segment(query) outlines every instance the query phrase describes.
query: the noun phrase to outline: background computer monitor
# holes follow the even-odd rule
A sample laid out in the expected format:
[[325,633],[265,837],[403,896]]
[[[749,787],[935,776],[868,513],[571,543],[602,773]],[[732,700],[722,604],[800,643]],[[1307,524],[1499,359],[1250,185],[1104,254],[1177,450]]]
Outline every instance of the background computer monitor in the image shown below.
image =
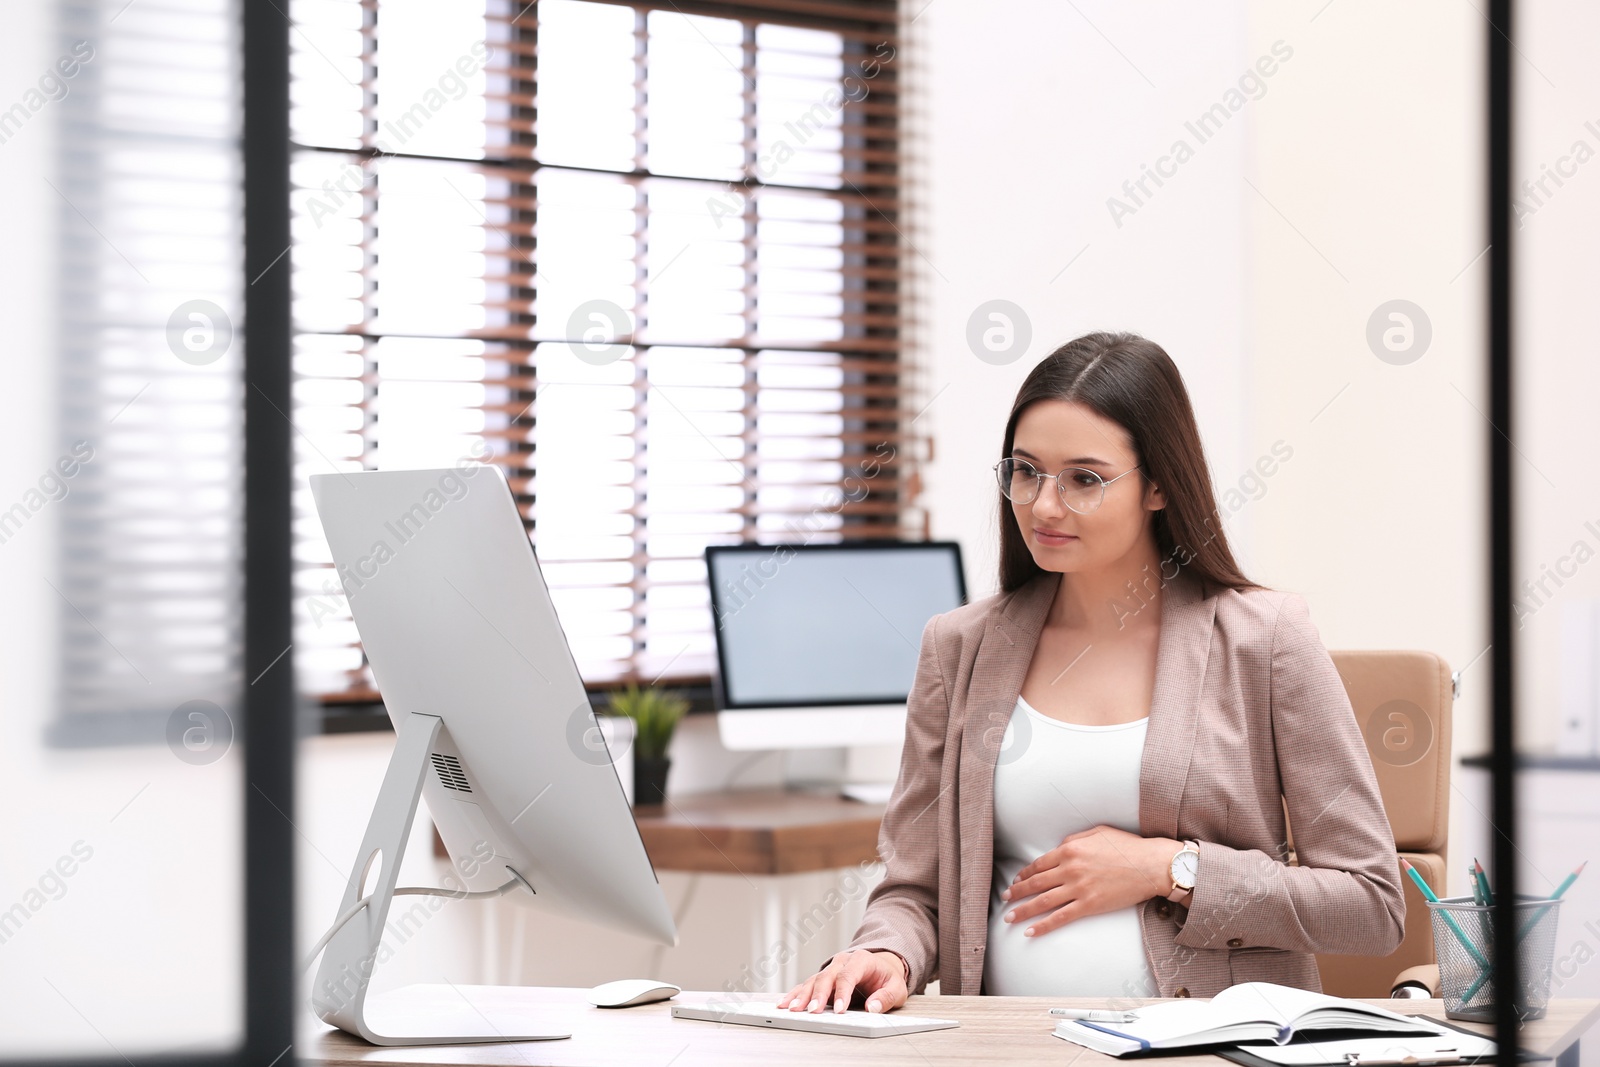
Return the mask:
[[467,891],[491,892],[509,885],[512,898],[670,944],[677,940],[674,924],[504,476],[498,468],[473,464],[461,469],[367,472],[314,476],[313,496],[368,659],[397,733],[396,747],[338,913],[345,916],[369,892],[371,903],[351,916],[329,942],[312,993],[322,1018],[378,1044],[409,1044],[562,1036],[560,1020],[495,1019],[492,1005],[474,1003],[470,986],[409,987],[385,1000],[367,989],[417,798],[424,798]]
[[929,618],[964,604],[966,593],[959,545],[954,542],[872,541],[840,544],[747,544],[707,547],[706,558],[719,661],[715,687],[722,743],[736,749],[896,744],[904,737],[904,706],[914,680],[923,629]]

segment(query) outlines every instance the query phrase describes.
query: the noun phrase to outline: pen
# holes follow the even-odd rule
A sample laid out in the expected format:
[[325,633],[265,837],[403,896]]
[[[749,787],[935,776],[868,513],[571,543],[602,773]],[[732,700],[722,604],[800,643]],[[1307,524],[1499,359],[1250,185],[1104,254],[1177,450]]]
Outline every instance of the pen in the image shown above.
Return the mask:
[[1442,1049],[1434,1052],[1388,1058],[1374,1058],[1364,1057],[1357,1053],[1346,1053],[1346,1061],[1348,1067],[1377,1067],[1377,1065],[1429,1065],[1461,1063],[1462,1059],[1455,1049]]
[[1112,1023],[1123,1023],[1135,1021],[1138,1015],[1131,1011],[1067,1008],[1058,1007],[1049,1009],[1051,1015],[1073,1020]]

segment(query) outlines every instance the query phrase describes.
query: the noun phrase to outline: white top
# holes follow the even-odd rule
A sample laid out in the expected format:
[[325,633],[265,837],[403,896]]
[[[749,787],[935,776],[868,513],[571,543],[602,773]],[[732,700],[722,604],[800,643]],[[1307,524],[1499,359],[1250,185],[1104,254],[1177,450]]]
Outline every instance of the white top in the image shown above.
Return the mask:
[[1139,776],[1148,718],[1105,727],[1064,723],[1035,709],[1019,696],[1004,735],[994,779],[994,881],[991,891],[984,982],[985,994],[1071,997],[1158,996],[1143,945],[1137,906],[1086,917],[1028,939],[1022,932],[1041,916],[1015,923],[1003,922],[1003,914],[1021,900],[1004,901],[997,895],[1021,869],[1060,843],[1067,835],[1104,824],[1139,834]]

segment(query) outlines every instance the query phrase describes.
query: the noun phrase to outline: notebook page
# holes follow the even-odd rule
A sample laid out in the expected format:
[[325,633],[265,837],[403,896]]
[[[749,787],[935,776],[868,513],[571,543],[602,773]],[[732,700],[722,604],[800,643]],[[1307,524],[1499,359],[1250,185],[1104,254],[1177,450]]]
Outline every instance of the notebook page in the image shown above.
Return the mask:
[[1218,994],[1212,1003],[1219,1011],[1219,1018],[1238,1019],[1269,1018],[1282,1021],[1296,1030],[1330,1026],[1379,1029],[1430,1029],[1427,1025],[1407,1016],[1371,1005],[1297,988],[1262,982],[1250,982],[1232,986]]
[[1274,1021],[1264,1021],[1260,1010],[1219,1011],[1215,1003],[1201,1000],[1175,1000],[1136,1009],[1137,1019],[1127,1023],[1096,1023],[1094,1029],[1144,1040],[1156,1048],[1168,1043],[1189,1043],[1196,1035],[1220,1033],[1219,1040],[1234,1040],[1233,1032],[1243,1023],[1246,1028],[1245,1039],[1274,1038],[1273,1029],[1282,1025]]
[[1269,1019],[1282,1025],[1290,1025],[1294,1019],[1312,1010],[1342,1004],[1338,998],[1303,989],[1264,982],[1248,982],[1231,986],[1218,994],[1212,1002],[1219,1015],[1232,1019]]

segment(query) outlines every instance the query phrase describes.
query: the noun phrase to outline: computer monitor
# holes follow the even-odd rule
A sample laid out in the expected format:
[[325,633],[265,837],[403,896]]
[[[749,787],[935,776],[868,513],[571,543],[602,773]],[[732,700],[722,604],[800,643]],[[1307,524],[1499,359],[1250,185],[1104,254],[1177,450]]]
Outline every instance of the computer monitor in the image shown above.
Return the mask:
[[396,730],[396,745],[313,987],[313,1005],[324,1020],[378,1045],[524,1040],[568,1036],[558,1020],[497,1018],[490,1004],[474,1003],[470,986],[409,987],[386,1008],[383,995],[367,993],[417,800],[424,799],[467,892],[489,896],[505,892],[528,903],[675,945],[677,932],[505,478],[497,467],[472,464],[456,469],[346,473],[312,476],[311,491],[371,669]]
[[707,547],[706,560],[719,663],[715,684],[721,741],[729,749],[812,748],[899,743],[903,739],[905,704],[915,677],[922,631],[929,618],[964,604],[966,595],[960,548],[956,542],[873,541],[831,544],[745,544]]

